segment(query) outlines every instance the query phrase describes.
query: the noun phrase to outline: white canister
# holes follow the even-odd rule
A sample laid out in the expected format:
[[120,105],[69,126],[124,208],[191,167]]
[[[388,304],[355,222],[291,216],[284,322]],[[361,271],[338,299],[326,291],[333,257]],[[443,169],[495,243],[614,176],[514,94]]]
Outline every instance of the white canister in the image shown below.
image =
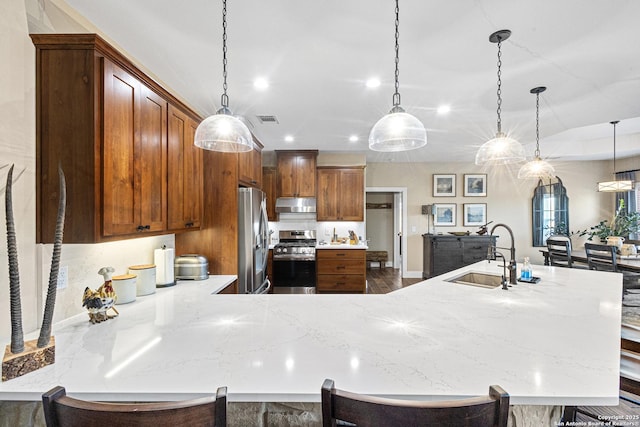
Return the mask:
[[614,236],[610,236],[606,237],[606,244],[611,246],[615,246],[619,249],[621,249],[624,241],[624,237]]
[[156,292],[156,266],[153,264],[146,264],[144,265],[138,265],[128,267],[129,274],[137,275],[136,286],[136,296],[142,296],[152,294]]
[[136,297],[136,275],[130,274],[126,274],[122,275],[112,276],[112,285],[117,297],[115,304],[117,305],[129,303],[135,301]]

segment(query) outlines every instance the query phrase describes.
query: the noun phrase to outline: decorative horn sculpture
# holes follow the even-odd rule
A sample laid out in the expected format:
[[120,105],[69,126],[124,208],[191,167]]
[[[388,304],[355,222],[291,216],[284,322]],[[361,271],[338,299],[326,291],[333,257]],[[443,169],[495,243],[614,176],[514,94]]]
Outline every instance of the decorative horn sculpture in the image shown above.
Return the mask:
[[11,329],[11,342],[10,347],[12,353],[21,353],[24,349],[24,340],[22,322],[20,287],[17,247],[15,228],[12,205],[12,186],[14,165],[12,165],[8,172],[5,193],[6,225],[7,231],[7,238],[9,269],[10,291],[10,307]]
[[17,248],[15,228],[12,206],[12,190],[13,164],[8,173],[5,197],[10,285],[11,337],[11,344],[6,349],[2,364],[2,381],[10,380],[51,364],[55,362],[55,340],[51,335],[51,328],[55,303],[59,267],[64,225],[66,201],[66,182],[61,166],[58,167],[60,184],[60,194],[49,283],[42,326],[38,340],[32,340],[25,343],[23,335]]
[[66,204],[66,183],[64,173],[60,165],[58,165],[60,193],[59,202],[56,225],[52,258],[50,272],[47,295],[44,311],[43,320],[37,344],[38,349],[45,347],[50,343],[52,322],[54,311],[57,288],[57,284],[59,269],[63,236],[64,225]]

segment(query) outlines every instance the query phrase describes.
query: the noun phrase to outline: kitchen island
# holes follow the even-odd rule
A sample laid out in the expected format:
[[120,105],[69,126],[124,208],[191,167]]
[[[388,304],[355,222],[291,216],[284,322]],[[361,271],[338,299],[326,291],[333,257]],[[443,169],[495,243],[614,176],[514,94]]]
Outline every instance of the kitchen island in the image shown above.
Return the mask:
[[320,402],[320,386],[325,378],[335,379],[337,388],[396,398],[419,399],[444,399],[486,394],[490,384],[500,384],[510,395],[512,405],[617,405],[618,399],[622,278],[620,274],[540,266],[533,272],[543,280],[537,284],[517,284],[504,291],[499,287],[491,289],[452,283],[446,280],[468,271],[502,273],[502,264],[483,261],[385,295],[215,295],[211,286],[196,281],[158,290],[155,295],[119,307],[120,317],[92,326],[86,316],[76,316],[53,328],[56,339],[56,363],[40,370],[0,384],[0,400],[39,401],[41,394],[56,385],[65,385],[69,394],[78,398],[114,401],[152,401],[182,399],[214,394],[217,387],[227,385],[229,402],[316,402]]

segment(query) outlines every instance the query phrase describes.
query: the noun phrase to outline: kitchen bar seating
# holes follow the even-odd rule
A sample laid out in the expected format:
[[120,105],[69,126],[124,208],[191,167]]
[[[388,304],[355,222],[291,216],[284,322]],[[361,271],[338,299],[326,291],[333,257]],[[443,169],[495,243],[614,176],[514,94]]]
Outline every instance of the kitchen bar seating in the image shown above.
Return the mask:
[[182,401],[147,403],[109,403],[80,400],[66,396],[66,391],[64,387],[58,386],[42,395],[44,414],[47,427],[126,426],[153,427],[197,426],[226,427],[227,387],[219,387],[215,397],[208,397]]
[[444,401],[422,401],[389,399],[354,393],[337,389],[332,379],[326,379],[322,385],[321,392],[323,427],[332,427],[352,424],[337,424],[338,421],[355,424],[359,427],[372,427],[376,426],[395,427],[427,426],[488,427],[506,427],[509,413],[509,395],[498,385],[490,386],[488,395],[465,399]]
[[548,251],[549,261],[550,265],[564,267],[572,268],[573,264],[571,256],[571,242],[566,236],[551,236],[547,239],[546,243]]
[[616,246],[589,243],[585,243],[585,248],[589,269],[594,270],[608,271],[617,272],[617,259]]

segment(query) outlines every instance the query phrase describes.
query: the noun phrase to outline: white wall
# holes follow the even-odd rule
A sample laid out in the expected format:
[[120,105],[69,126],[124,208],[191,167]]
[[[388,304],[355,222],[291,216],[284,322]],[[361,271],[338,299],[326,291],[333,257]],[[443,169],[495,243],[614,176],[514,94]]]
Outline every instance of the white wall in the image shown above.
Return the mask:
[[[495,221],[490,227],[498,223],[505,223],[513,229],[516,243],[516,254],[519,261],[525,256],[529,256],[534,264],[543,262],[539,249],[532,246],[531,214],[531,199],[536,183],[516,179],[517,169],[503,168],[490,171],[484,171],[473,164],[452,162],[435,164],[431,163],[367,163],[366,187],[399,186],[407,187],[408,232],[407,241],[407,267],[409,275],[415,275],[422,271],[422,234],[427,231],[427,217],[421,213],[421,205],[436,203],[457,203],[457,218],[455,227],[437,227],[436,232],[463,231],[468,230],[474,233],[479,228],[462,226],[462,208],[464,203],[487,203],[488,220]],[[570,199],[570,227],[574,230],[588,228],[611,214],[613,203],[613,195],[596,192],[596,183],[607,177],[610,172],[610,162],[591,161],[555,163],[556,173],[563,181]],[[456,174],[457,188],[456,197],[432,197],[432,174]],[[463,197],[463,178],[465,174],[487,173],[487,197]],[[495,233],[501,236],[498,243],[501,246],[509,246],[508,234],[502,229],[497,229]],[[580,246],[584,239],[574,239],[574,245]]]
[[[35,245],[35,49],[28,35],[30,31],[74,32],[86,30],[49,1],[4,0],[0,17],[0,84],[0,182],[0,192],[3,196],[8,168],[3,166],[14,163],[13,209],[15,218],[19,259],[23,325],[25,334],[38,329],[48,280],[52,245]],[[164,245],[175,248],[173,235],[169,235],[94,245],[63,245],[60,265],[68,267],[69,286],[57,292],[54,322],[84,311],[80,303],[85,286],[96,288],[101,284],[101,277],[97,275],[98,268],[107,265],[113,266],[117,273],[125,273],[129,265],[153,263],[153,250]],[[0,211],[0,276],[0,345],[8,344],[10,334],[9,293],[4,201],[3,197]]]

